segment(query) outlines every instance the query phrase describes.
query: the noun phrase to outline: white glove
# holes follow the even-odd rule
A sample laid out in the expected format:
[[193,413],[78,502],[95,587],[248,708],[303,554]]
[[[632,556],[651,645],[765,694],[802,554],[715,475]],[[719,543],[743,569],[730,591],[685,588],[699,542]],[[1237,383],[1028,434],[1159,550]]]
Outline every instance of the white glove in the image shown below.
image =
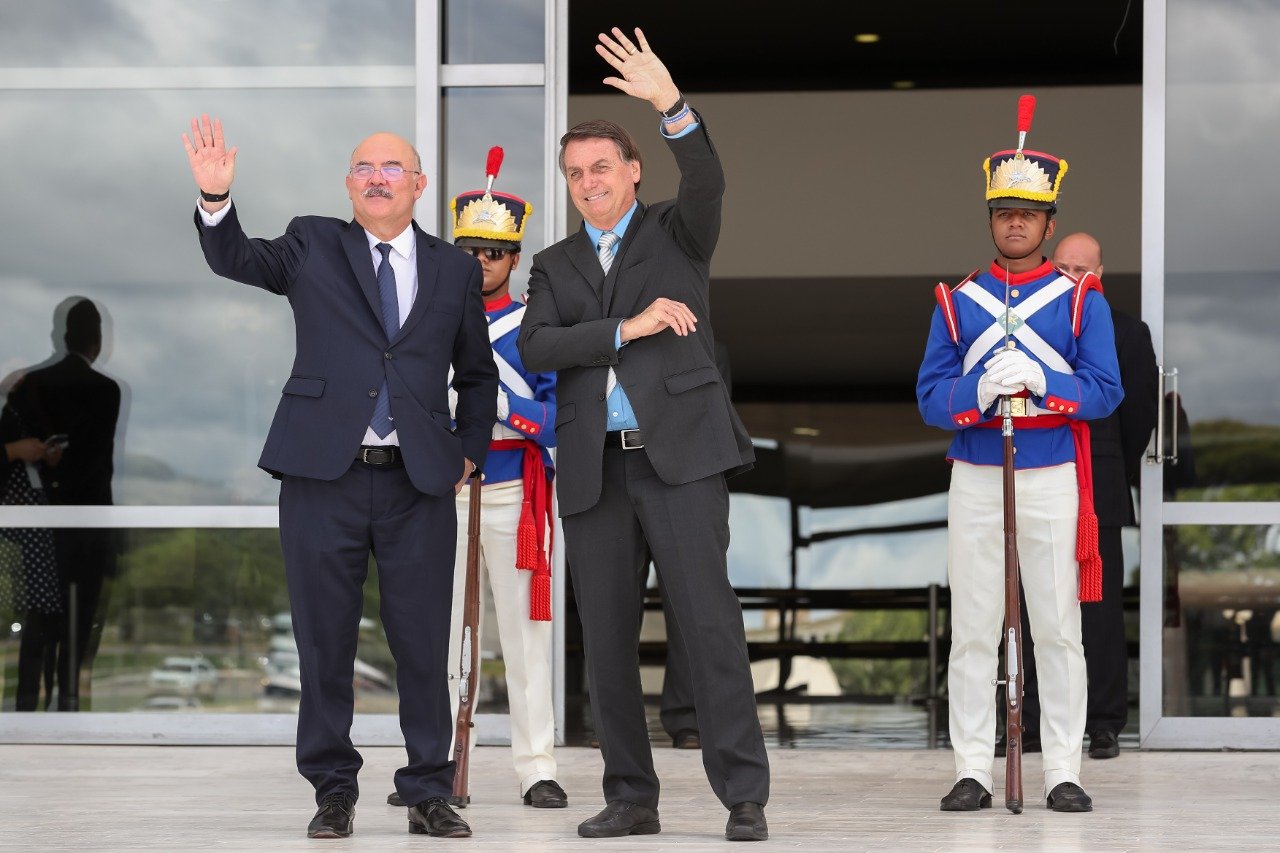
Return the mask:
[[1008,387],[1018,386],[1018,390],[1026,389],[1035,396],[1041,397],[1046,393],[1047,387],[1045,375],[1042,367],[1024,352],[1016,349],[1007,349],[999,352],[984,364],[987,371],[984,377],[989,377],[992,382]]
[[978,396],[979,410],[983,412],[987,411],[999,396],[1016,394],[1023,390],[1022,384],[1012,386],[1001,384],[993,379],[989,371],[980,378],[977,392]]
[[456,419],[458,399],[458,392],[451,386],[447,390],[449,411],[451,418]]
[[499,421],[506,421],[510,413],[510,407],[508,395],[500,386],[497,392],[497,417]]

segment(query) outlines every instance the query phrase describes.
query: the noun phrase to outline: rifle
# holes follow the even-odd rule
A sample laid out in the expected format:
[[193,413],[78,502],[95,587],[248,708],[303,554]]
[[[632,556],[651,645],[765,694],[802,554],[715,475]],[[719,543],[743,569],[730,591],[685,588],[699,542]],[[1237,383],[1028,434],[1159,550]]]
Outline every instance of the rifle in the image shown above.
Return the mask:
[[1022,766],[1022,714],[1023,684],[1021,621],[1019,592],[1020,572],[1016,533],[1016,505],[1013,454],[1013,430],[1010,398],[1005,396],[1002,403],[1003,415],[1003,485],[1005,604],[1004,632],[1006,641],[1005,660],[1006,742],[1005,795],[1006,807],[1014,814],[1021,814],[1023,801]]
[[[1003,507],[1005,602],[1004,636],[1005,640],[1004,678],[1006,709],[1006,741],[1005,796],[1006,806],[1013,814],[1021,814],[1023,805],[1022,760],[1023,745],[1021,739],[1022,731],[1023,672],[1021,655],[1020,570],[1017,543],[1014,451],[1013,406],[1010,396],[1004,394],[1001,398],[1003,450]],[[1006,272],[1005,305],[1005,349],[1013,348],[1009,329],[1009,284]]]
[[479,678],[478,666],[479,650],[478,626],[480,593],[478,572],[481,502],[481,477],[477,470],[472,476],[469,493],[462,639],[460,660],[459,705],[454,742],[455,775],[452,795],[464,804],[469,801],[469,749]]

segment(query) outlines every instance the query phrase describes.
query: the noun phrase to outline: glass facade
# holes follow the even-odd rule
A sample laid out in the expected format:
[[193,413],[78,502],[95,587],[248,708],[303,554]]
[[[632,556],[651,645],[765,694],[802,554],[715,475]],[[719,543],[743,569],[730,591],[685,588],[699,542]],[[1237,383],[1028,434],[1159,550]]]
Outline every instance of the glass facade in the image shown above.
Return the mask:
[[[1251,0],[1169,0],[1165,3],[1167,60],[1158,75],[1163,95],[1163,232],[1156,247],[1165,267],[1156,296],[1162,304],[1165,371],[1177,371],[1176,383],[1166,384],[1164,450],[1177,456],[1143,482],[1160,482],[1162,495],[1148,487],[1148,502],[1164,497],[1157,514],[1144,505],[1143,522],[1160,524],[1144,528],[1143,648],[1160,648],[1159,666],[1143,657],[1143,741],[1160,746],[1272,746],[1276,741],[1276,651],[1280,630],[1280,408],[1274,388],[1280,348],[1273,330],[1280,319],[1280,252],[1270,226],[1280,184],[1273,170],[1252,165],[1270,156],[1270,141],[1280,128],[1272,96],[1280,65],[1270,42],[1280,23],[1280,8]],[[1241,191],[1227,190],[1223,177],[1239,170],[1248,176]]]
[[545,49],[544,24],[546,3],[542,0],[446,0],[443,4],[445,28],[445,62],[449,64],[486,64],[539,63],[544,61]]
[[268,4],[244,0],[223,0],[212,7],[167,0],[105,0],[86,4],[77,0],[45,0],[39,3],[5,0],[0,3],[0,67],[55,67],[72,68],[367,65],[372,66],[411,65],[414,59],[415,0],[276,0]]
[[1280,699],[1275,685],[1280,664],[1280,526],[1226,525],[1185,525],[1165,528],[1164,657],[1165,661],[1164,702],[1166,716],[1280,717]]
[[[31,170],[11,169],[0,183],[7,197],[29,199],[0,213],[6,238],[0,250],[0,397],[4,445],[0,503],[24,508],[49,504],[143,506],[164,518],[172,508],[272,510],[279,485],[257,467],[257,457],[293,358],[292,319],[287,300],[215,277],[203,261],[191,218],[197,201],[179,138],[201,112],[223,118],[228,144],[239,147],[234,201],[247,233],[273,238],[300,212],[350,218],[343,178],[351,149],[367,134],[384,129],[412,139],[420,132],[422,94],[402,82],[415,65],[415,15],[442,14],[440,4],[409,0],[275,4],[221,3],[215,16],[176,3],[18,4],[4,1],[0,67],[34,71],[0,93],[0,122],[15,162],[41,163],[36,195]],[[273,528],[163,527],[150,528],[0,527],[0,710],[294,713],[297,707],[298,673],[277,531]],[[440,93],[446,150],[475,154],[448,160],[445,175],[429,175],[430,205],[483,182],[484,151],[498,143],[508,151],[500,185],[529,199],[544,217],[543,87],[460,89]],[[540,62],[544,56],[543,3],[451,4],[444,38],[453,62]],[[371,560],[356,675],[357,713],[395,714],[395,670],[379,620],[376,566]],[[265,76],[247,88],[166,88],[167,68],[210,69],[260,66]],[[323,68],[309,81],[305,69],[322,65],[389,69],[387,86],[332,88]],[[500,651],[495,638],[485,644],[481,698],[486,714],[505,710]],[[55,421],[74,433],[58,460],[29,452]],[[70,390],[45,375],[71,363],[91,376]],[[103,88],[94,68],[155,71]],[[539,222],[526,242],[534,252],[547,242]],[[45,86],[39,68],[59,69],[58,84]],[[493,29],[492,14],[518,26]],[[87,506],[79,514],[103,523]]]
[[[1274,238],[1274,201],[1280,194],[1280,174],[1267,166],[1280,126],[1280,114],[1272,106],[1280,65],[1272,40],[1280,26],[1280,9],[1273,4],[1235,0],[1170,0],[1168,6],[1165,273],[1165,364],[1178,369],[1180,436],[1178,469],[1166,471],[1166,490],[1178,501],[1280,501],[1280,396],[1274,393],[1276,364],[1280,362],[1280,244]],[[1245,177],[1239,189],[1230,189],[1232,173]]]

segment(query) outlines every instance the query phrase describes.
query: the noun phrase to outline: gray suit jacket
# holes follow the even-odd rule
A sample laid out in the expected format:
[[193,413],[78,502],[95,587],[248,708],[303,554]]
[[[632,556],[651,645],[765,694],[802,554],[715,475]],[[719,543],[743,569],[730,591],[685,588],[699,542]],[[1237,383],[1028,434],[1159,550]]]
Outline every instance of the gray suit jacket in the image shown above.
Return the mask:
[[[650,460],[665,484],[678,485],[721,473],[732,474],[747,470],[755,460],[752,445],[716,367],[709,295],[710,262],[719,234],[725,176],[700,115],[700,127],[682,138],[666,140],[682,173],[677,198],[637,209],[617,250],[609,275],[605,276],[585,228],[534,256],[529,282],[528,308],[521,326],[519,345],[524,366],[533,371],[558,370],[557,457],[560,515],[568,516],[591,508],[599,501],[602,475],[607,368],[613,366],[634,410]],[[697,332],[682,338],[670,330],[630,342],[619,351],[613,346],[619,322],[641,312],[660,296],[685,303],[698,319]]]

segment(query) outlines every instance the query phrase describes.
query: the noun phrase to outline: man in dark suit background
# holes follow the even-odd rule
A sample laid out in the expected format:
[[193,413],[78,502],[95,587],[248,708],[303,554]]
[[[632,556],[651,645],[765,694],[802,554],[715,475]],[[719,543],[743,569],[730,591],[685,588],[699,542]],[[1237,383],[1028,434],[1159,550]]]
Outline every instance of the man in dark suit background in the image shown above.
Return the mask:
[[691,110],[638,29],[635,43],[615,27],[595,49],[621,75],[604,81],[654,106],[682,177],[677,198],[648,207],[635,200],[642,169],[639,154],[627,130],[607,121],[578,124],[561,139],[560,162],[574,204],[586,221],[579,232],[534,257],[520,342],[522,358],[529,370],[558,370],[558,491],[570,570],[583,627],[594,725],[603,753],[606,809],[577,828],[585,838],[657,833],[659,785],[652,762],[636,655],[647,563],[654,562],[689,659],[705,768],[714,792],[730,812],[725,836],[737,840],[767,839],[768,761],[757,716],[740,606],[727,577],[728,495],[724,476],[749,468],[754,458],[749,438],[732,405],[714,359],[714,336],[709,323],[709,268],[719,231],[725,177],[701,117]]
[[[15,389],[10,402],[39,434],[64,448],[58,463],[41,467],[41,477],[50,505],[111,505],[114,445],[121,400],[120,384],[92,367],[103,350],[102,314],[91,300],[77,297],[61,303],[58,314],[65,310],[65,356],[50,365],[30,371]],[[59,711],[78,711],[82,670],[90,670],[100,636],[105,603],[102,598],[105,580],[115,575],[118,547],[115,531],[101,529],[59,529],[53,534],[63,618],[49,622],[33,621],[24,632],[20,660],[18,710],[35,710],[42,668],[56,658]]]
[[[1111,308],[1124,399],[1109,417],[1089,422],[1093,475],[1093,497],[1099,528],[1099,551],[1103,564],[1102,601],[1081,603],[1081,630],[1088,681],[1085,731],[1090,737],[1088,755],[1096,760],[1119,755],[1118,736],[1128,721],[1128,659],[1123,607],[1124,565],[1121,528],[1136,524],[1131,488],[1139,485],[1141,461],[1157,419],[1158,369],[1150,331],[1143,321]],[[1102,278],[1103,269],[1101,244],[1088,233],[1077,232],[1059,240],[1052,259],[1058,270],[1078,279],[1089,271]],[[1039,746],[1039,701],[1033,640],[1024,621],[1024,721],[1028,723],[1023,745]]]
[[[400,720],[410,762],[396,773],[396,790],[407,804],[411,833],[466,838],[471,828],[447,806],[454,774],[446,665],[456,533],[455,493],[484,460],[496,414],[497,378],[481,302],[481,269],[472,256],[422,231],[412,220],[413,204],[427,186],[418,154],[406,140],[385,132],[368,137],[354,150],[345,184],[355,213],[352,221],[310,216],[293,218],[284,236],[269,241],[245,236],[229,198],[237,149],[225,147],[221,123],[204,116],[183,139],[200,196],[195,221],[206,260],[216,274],[288,297],[293,310],[298,352],[258,464],[281,479],[280,530],[302,681],[297,743],[298,771],[313,784],[319,809],[308,827],[308,837],[331,838],[351,835],[361,759],[349,737],[354,705],[353,668],[369,553],[378,562],[383,627],[397,666]],[[450,363],[458,396],[456,430],[451,428],[447,391]]]
[[[1086,732],[1090,738],[1088,755],[1096,759],[1115,757],[1119,752],[1118,737],[1128,720],[1128,659],[1123,610],[1124,565],[1120,528],[1136,524],[1131,488],[1139,485],[1141,460],[1157,420],[1158,368],[1150,331],[1145,322],[1112,308],[1112,316],[1124,399],[1110,417],[1089,423],[1093,464],[1095,509],[1099,526],[1099,545],[1103,566],[1103,600],[1081,605],[1082,634],[1088,677]],[[1103,277],[1102,251],[1099,242],[1087,233],[1075,233],[1060,239],[1052,258],[1057,269],[1077,278],[1090,271]]]

